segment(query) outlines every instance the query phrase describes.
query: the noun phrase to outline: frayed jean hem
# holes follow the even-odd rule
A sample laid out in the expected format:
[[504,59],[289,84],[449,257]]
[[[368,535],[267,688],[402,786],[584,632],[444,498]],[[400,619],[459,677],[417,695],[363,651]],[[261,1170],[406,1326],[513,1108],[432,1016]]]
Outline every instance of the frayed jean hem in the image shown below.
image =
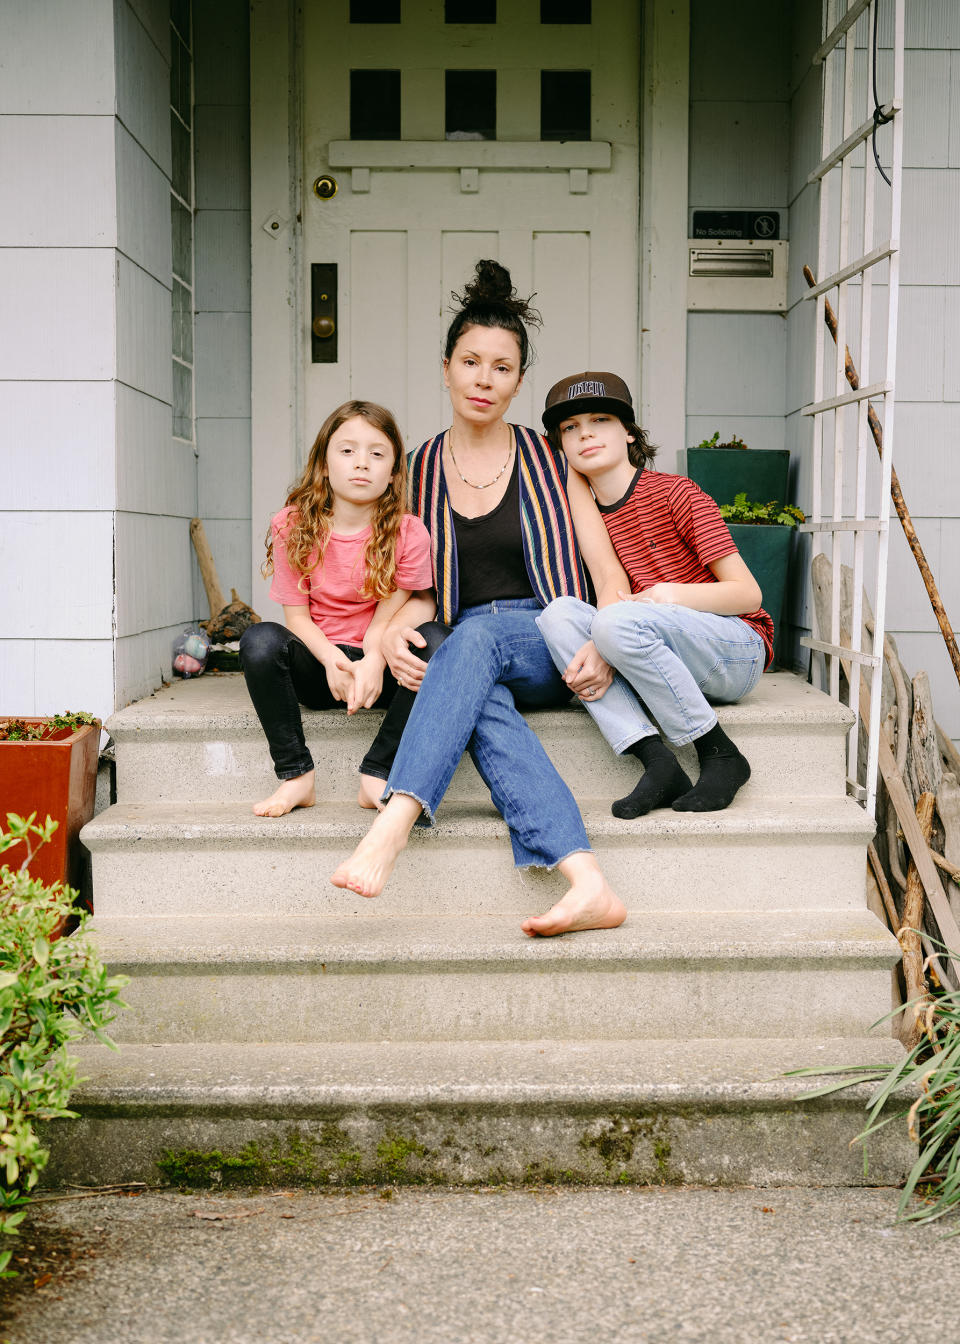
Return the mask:
[[539,863],[532,861],[514,864],[515,868],[520,871],[531,869],[547,871],[553,871],[568,858],[577,853],[595,853],[588,843],[586,846],[578,846],[564,854],[552,863]]
[[417,801],[421,808],[421,813],[414,825],[425,828],[432,828],[435,824],[435,818],[429,803],[410,791],[401,789],[395,788],[387,788],[381,796],[381,801],[385,805],[394,794],[400,794]]

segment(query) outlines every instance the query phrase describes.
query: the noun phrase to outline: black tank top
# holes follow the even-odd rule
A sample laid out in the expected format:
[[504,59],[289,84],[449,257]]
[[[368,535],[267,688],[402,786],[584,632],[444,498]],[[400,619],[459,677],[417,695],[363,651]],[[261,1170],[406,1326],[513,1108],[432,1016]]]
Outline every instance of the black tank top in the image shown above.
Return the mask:
[[497,599],[535,597],[526,568],[520,522],[518,459],[516,453],[509,484],[502,500],[492,511],[477,518],[467,518],[453,510],[457,555],[460,609],[488,603]]

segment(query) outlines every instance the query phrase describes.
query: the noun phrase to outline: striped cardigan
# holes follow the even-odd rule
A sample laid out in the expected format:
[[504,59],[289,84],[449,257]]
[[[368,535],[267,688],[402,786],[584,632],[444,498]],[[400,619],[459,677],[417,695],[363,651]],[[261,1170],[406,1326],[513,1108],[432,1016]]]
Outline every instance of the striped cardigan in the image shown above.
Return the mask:
[[[588,588],[576,541],[565,488],[566,460],[556,458],[546,441],[532,429],[513,426],[519,465],[520,520],[525,562],[532,589],[544,606],[560,595],[571,595],[586,601]],[[408,455],[408,497],[411,511],[422,519],[431,536],[431,553],[439,619],[448,624],[455,622],[459,607],[459,592],[455,528],[442,465],[443,433],[425,442]]]

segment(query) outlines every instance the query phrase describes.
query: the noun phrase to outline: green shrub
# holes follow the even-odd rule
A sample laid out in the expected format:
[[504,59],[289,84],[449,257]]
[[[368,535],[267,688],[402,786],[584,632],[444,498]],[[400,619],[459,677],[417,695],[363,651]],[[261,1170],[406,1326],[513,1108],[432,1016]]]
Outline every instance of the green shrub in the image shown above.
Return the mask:
[[[20,845],[25,856],[18,868],[0,867],[0,1234],[14,1234],[26,1214],[29,1196],[49,1158],[35,1131],[35,1123],[55,1118],[75,1118],[66,1105],[76,1080],[76,1063],[65,1054],[67,1043],[87,1033],[114,1048],[103,1029],[124,1005],[118,996],[126,978],[110,977],[81,931],[88,917],[82,913],[77,932],[69,937],[59,937],[74,910],[75,891],[58,883],[49,887],[29,877],[29,864],[37,848],[51,837],[58,824],[48,817],[44,826],[8,813],[8,831],[0,830],[0,855]],[[0,1277],[11,1277],[8,1265],[13,1251],[0,1247]]]
[[805,521],[805,516],[800,509],[792,505],[783,505],[777,500],[766,502],[748,501],[744,491],[735,495],[733,504],[720,505],[721,516],[729,523],[767,525],[778,525],[793,527]]
[[[867,1103],[868,1124],[853,1142],[863,1142],[887,1124],[905,1120],[910,1138],[919,1145],[918,1155],[905,1184],[898,1208],[898,1216],[906,1221],[929,1222],[960,1211],[960,990],[945,988],[933,998],[913,1001],[923,1008],[923,1032],[916,1046],[894,1064],[871,1068],[867,1066],[816,1067],[795,1071],[799,1077],[835,1073],[839,1078],[802,1095],[806,1098],[825,1096],[860,1083],[877,1083]],[[890,1107],[904,1088],[913,1102],[894,1109]],[[923,1193],[924,1202],[909,1212],[905,1212],[913,1193]],[[899,1012],[899,1008],[875,1025],[883,1025]],[[954,1228],[950,1235],[960,1235],[960,1228]]]

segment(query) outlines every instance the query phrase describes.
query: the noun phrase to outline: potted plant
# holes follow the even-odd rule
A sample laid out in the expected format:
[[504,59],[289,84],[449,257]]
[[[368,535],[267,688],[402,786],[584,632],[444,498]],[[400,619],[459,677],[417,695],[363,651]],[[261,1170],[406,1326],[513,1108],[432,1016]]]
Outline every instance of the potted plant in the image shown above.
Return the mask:
[[28,717],[0,720],[0,813],[53,819],[58,825],[51,839],[35,857],[31,875],[47,885],[59,882],[79,888],[84,870],[84,853],[78,838],[82,826],[93,817],[101,724],[92,714],[67,711],[50,717]]
[[798,523],[805,522],[805,515],[797,506],[781,504],[777,499],[762,503],[748,500],[745,492],[739,492],[731,504],[721,504],[720,510],[739,552],[761,588],[763,608],[773,620],[775,633],[774,667],[778,664],[781,635],[781,626],[793,535]]
[[719,505],[730,505],[741,492],[753,499],[784,500],[787,496],[790,455],[788,449],[749,449],[747,444],[736,435],[721,444],[718,431],[710,438],[678,454],[678,471],[690,477]]

